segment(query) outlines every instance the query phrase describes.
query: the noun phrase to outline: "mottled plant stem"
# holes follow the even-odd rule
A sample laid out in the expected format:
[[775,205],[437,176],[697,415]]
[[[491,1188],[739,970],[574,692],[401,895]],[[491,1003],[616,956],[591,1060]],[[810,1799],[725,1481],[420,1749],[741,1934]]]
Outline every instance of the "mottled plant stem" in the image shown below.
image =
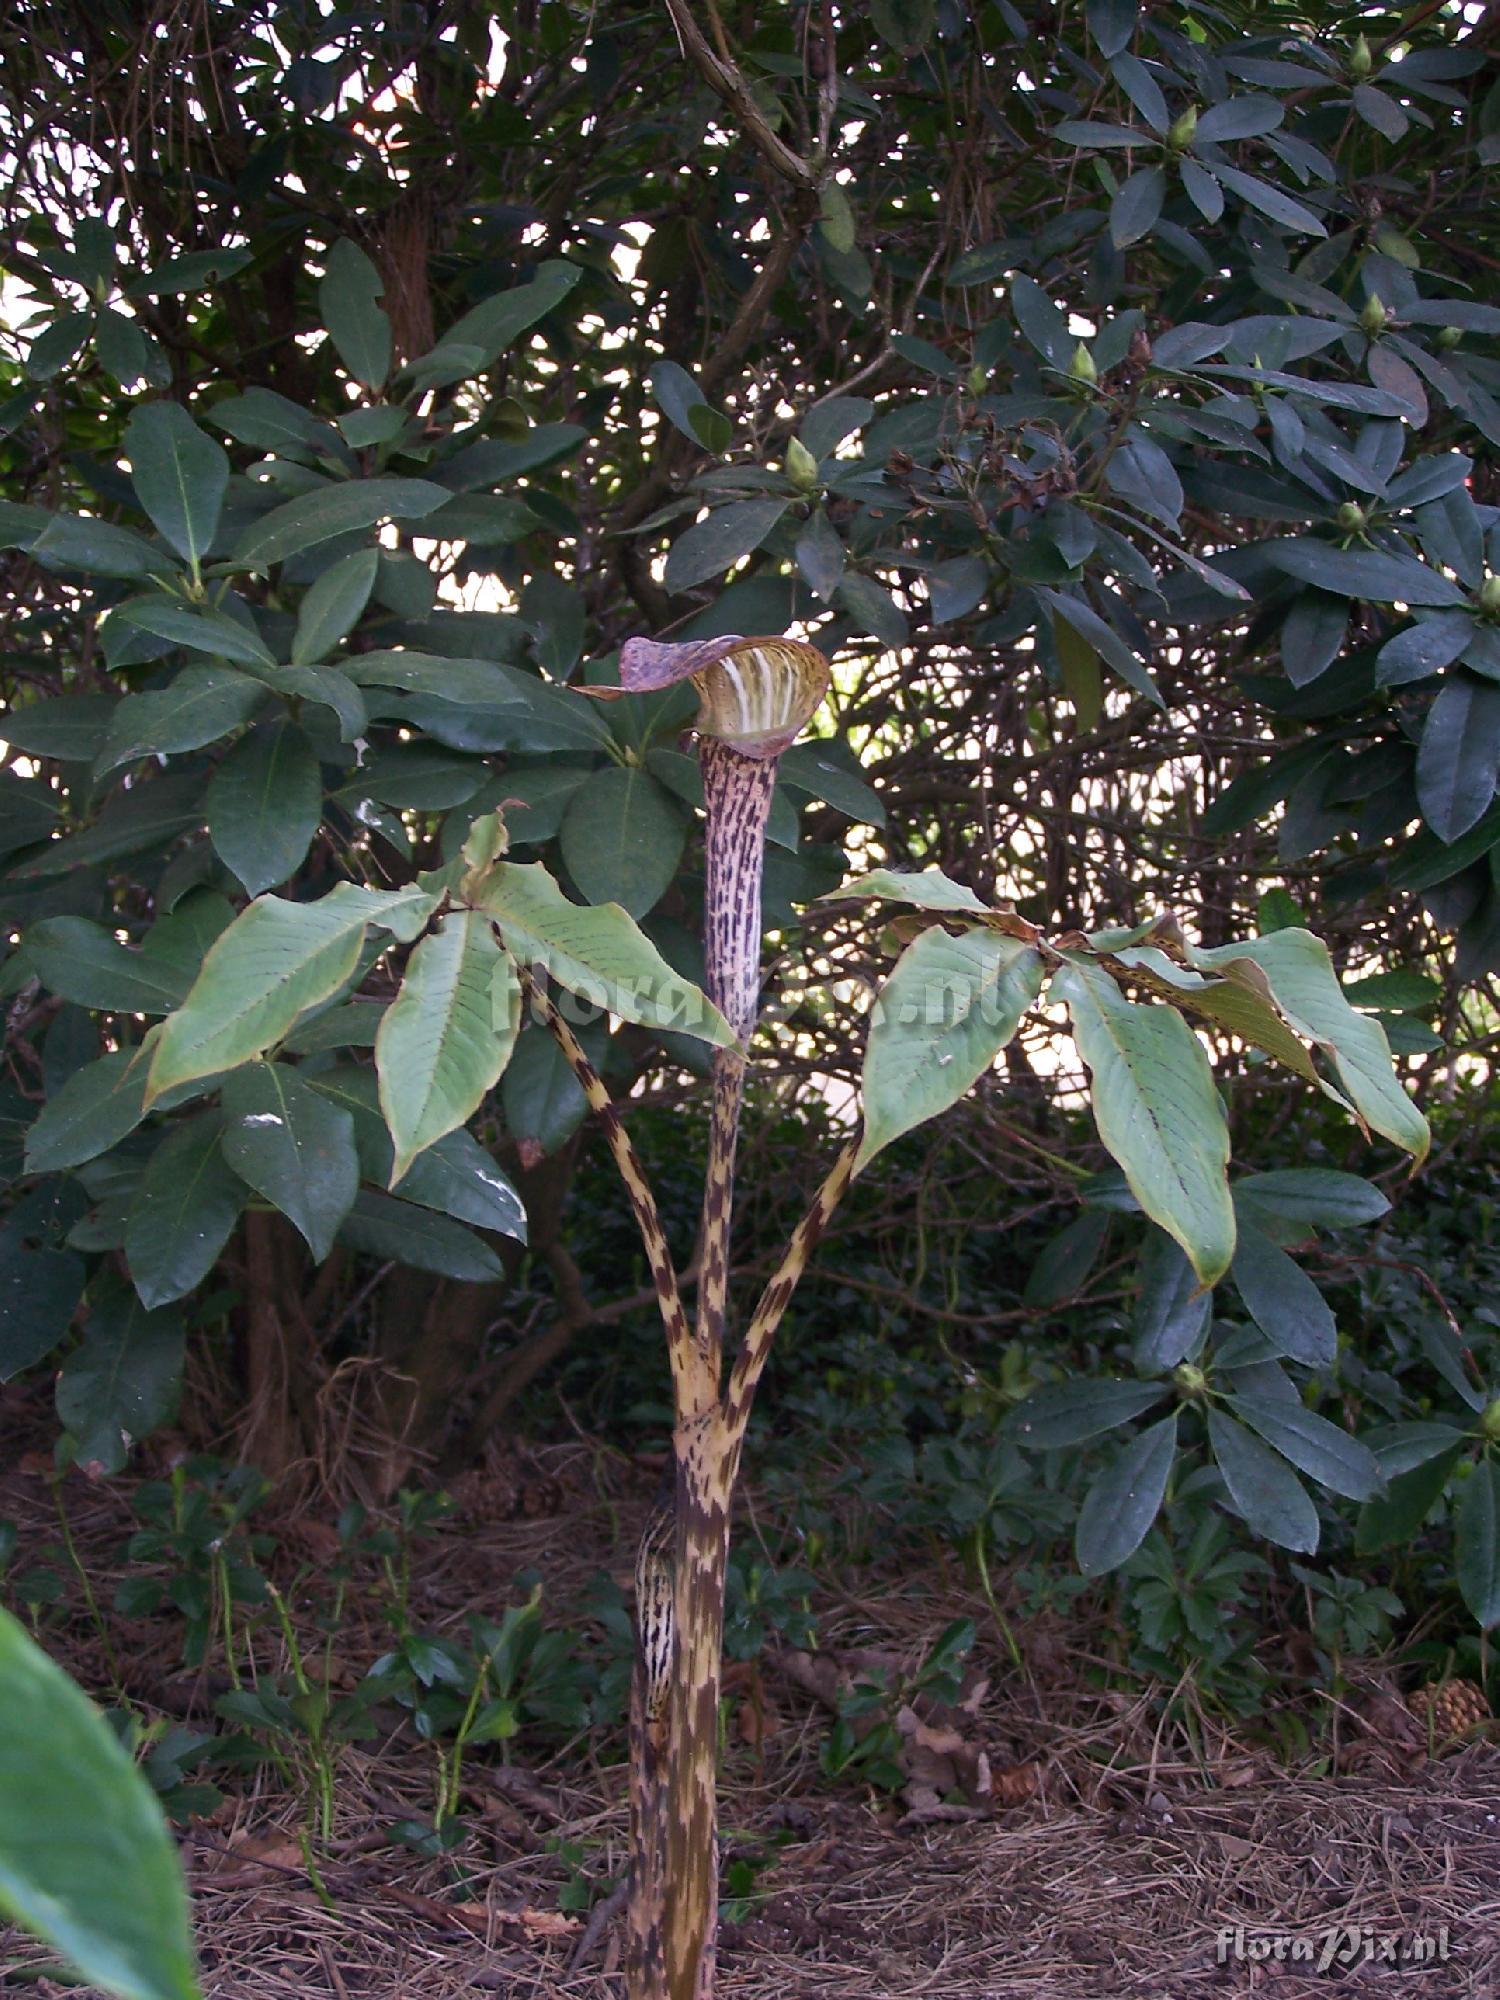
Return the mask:
[[725,1397],[723,1425],[729,1448],[734,1452],[736,1468],[754,1394],[770,1352],[772,1341],[801,1277],[834,1212],[852,1180],[860,1136],[858,1130],[844,1145],[793,1236],[787,1250],[757,1303],[734,1363]]
[[728,1297],[735,1162],[745,1079],[745,1049],[759,1009],[764,845],[776,771],[775,758],[752,758],[713,738],[704,738],[701,755],[706,807],[704,936],[707,992],[734,1030],[740,1046],[715,1051],[709,1150],[700,1228],[701,1258],[694,1360],[689,1396],[677,1411],[677,1649],[668,1721],[666,1788],[669,1807],[664,1954],[670,2000],[706,2000],[712,1989],[717,1890],[716,1764],[724,1591],[734,1459],[721,1423],[720,1392]]
[[537,1005],[600,1119],[645,1244],[668,1336],[676,1409],[670,1686],[663,1716],[650,1704],[639,1661],[631,1708],[631,1880],[625,1969],[630,2000],[712,2000],[718,1891],[716,1768],[724,1598],[731,1503],[750,1406],[777,1327],[806,1264],[851,1177],[856,1141],[842,1150],[755,1309],[726,1389],[723,1383],[736,1151],[745,1085],[746,1049],[759,1007],[764,846],[778,760],[751,756],[706,735],[701,754],[707,812],[705,923],[706,990],[737,1036],[736,1046],[714,1052],[708,1162],[700,1227],[701,1263],[696,1324],[689,1326],[649,1185],[608,1091],[542,986],[527,979]]
[[552,1033],[600,1123],[617,1170],[627,1191],[646,1254],[668,1343],[670,1363],[681,1394],[681,1379],[691,1365],[692,1337],[675,1270],[665,1238],[653,1190],[608,1089],[544,987],[532,973],[523,974],[524,985],[541,1018]]

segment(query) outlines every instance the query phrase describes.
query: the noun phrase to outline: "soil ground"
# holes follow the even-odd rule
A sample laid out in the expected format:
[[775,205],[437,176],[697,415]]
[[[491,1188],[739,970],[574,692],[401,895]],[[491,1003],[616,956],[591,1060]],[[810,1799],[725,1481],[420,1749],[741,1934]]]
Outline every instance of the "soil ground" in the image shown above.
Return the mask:
[[[760,1862],[720,1942],[720,1993],[732,2000],[1101,2000],[1112,1994],[1195,2000],[1240,1992],[1297,2000],[1334,1989],[1492,2000],[1500,1993],[1500,1750],[1482,1740],[1430,1757],[1389,1696],[1351,1703],[1333,1734],[1332,1776],[1290,1774],[1199,1716],[1192,1732],[1164,1728],[1152,1690],[1135,1699],[1093,1687],[1057,1644],[1026,1650],[1028,1672],[1010,1671],[990,1625],[990,1681],[954,1720],[996,1773],[990,1801],[959,1808],[862,1793],[821,1777],[816,1755],[829,1721],[786,1655],[737,1680],[742,1704],[728,1735],[722,1805],[726,1852]],[[335,1837],[320,1855],[321,1896],[299,1846],[304,1806],[268,1766],[227,1780],[224,1806],[182,1832],[206,1992],[214,2000],[446,2000],[465,1992],[528,2000],[618,2000],[618,1923],[605,1891],[624,1869],[624,1773],[575,1743],[550,1762],[469,1759],[461,1805],[471,1833],[450,1856],[430,1861],[385,1841],[391,1821],[431,1811],[433,1755],[406,1732],[402,1742],[346,1748],[338,1766]],[[543,1518],[445,1524],[414,1547],[412,1609],[424,1629],[460,1631],[471,1606],[497,1613],[518,1570],[540,1571],[553,1618],[600,1567],[625,1579],[648,1484],[601,1473],[598,1455],[567,1446],[545,1455],[559,1510]],[[859,1579],[859,1597],[821,1630],[829,1652],[880,1644],[916,1660],[953,1616],[974,1615],[985,1650],[986,1606],[952,1576],[915,1586],[910,1574]],[[113,1633],[139,1711],[193,1722],[211,1716],[212,1674],[180,1668],[181,1622],[159,1617]],[[65,1488],[72,1538],[102,1604],[109,1604],[129,1519],[127,1480],[91,1486],[75,1476]],[[34,1451],[0,1471],[0,1516],[19,1523],[22,1546],[58,1535],[45,1458]],[[77,1996],[48,1972],[44,1948],[0,1930],[0,1995]],[[93,1621],[69,1609],[43,1635],[87,1687],[110,1682]],[[310,1506],[302,1520],[270,1521],[283,1561],[306,1568],[328,1536]],[[353,1600],[337,1649],[357,1676],[388,1641]],[[560,1907],[583,1876],[599,1890],[590,1913]]]

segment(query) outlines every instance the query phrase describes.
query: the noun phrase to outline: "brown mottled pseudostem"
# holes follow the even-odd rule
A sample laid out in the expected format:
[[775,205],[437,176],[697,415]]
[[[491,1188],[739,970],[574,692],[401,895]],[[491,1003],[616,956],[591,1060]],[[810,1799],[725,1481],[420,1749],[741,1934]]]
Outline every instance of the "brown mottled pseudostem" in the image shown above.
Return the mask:
[[726,638],[683,644],[632,639],[622,651],[620,690],[584,689],[594,695],[644,692],[690,678],[697,688],[706,815],[704,936],[707,992],[737,1034],[737,1046],[715,1050],[709,1152],[700,1224],[701,1263],[695,1323],[688,1325],[652,1195],[616,1107],[562,1017],[538,988],[539,1004],[603,1126],[645,1244],[666,1326],[675,1398],[675,1491],[670,1511],[654,1510],[640,1545],[636,1573],[637,1649],[631,1701],[631,1883],[625,1959],[629,2000],[712,2000],[718,1886],[716,1768],[725,1575],[733,1493],[751,1403],[775,1333],[802,1272],[851,1176],[856,1143],[841,1152],[756,1307],[725,1388],[723,1383],[736,1151],[749,1043],[759,1005],[764,845],[778,760],[827,692],[829,666],[818,652],[796,640]]

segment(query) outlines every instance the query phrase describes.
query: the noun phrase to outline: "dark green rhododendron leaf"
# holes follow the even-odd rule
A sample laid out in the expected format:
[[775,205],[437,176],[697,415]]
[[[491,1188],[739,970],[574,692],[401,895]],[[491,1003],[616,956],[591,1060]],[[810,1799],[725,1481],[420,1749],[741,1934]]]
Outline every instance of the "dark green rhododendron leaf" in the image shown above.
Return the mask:
[[228,484],[230,466],[222,446],[197,427],[181,404],[157,400],[135,409],[127,426],[124,440],[136,492],[143,508],[165,540],[196,571],[213,543]]
[[56,1407],[77,1461],[93,1474],[114,1474],[124,1469],[134,1445],[175,1418],[183,1365],[185,1335],[181,1314],[169,1310],[147,1311],[131,1289],[114,1281],[91,1291],[91,1303],[82,1343],[68,1355],[57,1383]]
[[353,243],[342,237],[332,247],[319,288],[320,311],[338,352],[355,381],[374,391],[382,387],[390,371],[392,352],[391,321],[378,304],[385,285],[373,261]]
[[1133,1360],[1143,1370],[1171,1369],[1194,1354],[1207,1334],[1212,1314],[1212,1295],[1201,1290],[1196,1273],[1178,1245],[1165,1231],[1152,1230],[1141,1257],[1141,1287],[1135,1310]]
[[463,1281],[488,1282],[503,1278],[504,1269],[494,1252],[477,1236],[457,1222],[411,1202],[365,1189],[358,1194],[353,1209],[340,1228],[340,1240],[351,1248],[382,1260],[395,1259],[415,1268]]
[[126,1259],[141,1303],[151,1311],[191,1292],[212,1270],[249,1195],[245,1186],[224,1161],[220,1146],[222,1123],[218,1110],[198,1114],[167,1132],[149,1162],[131,1209],[125,1235]]
[[[506,1128],[521,1150],[523,1159],[537,1159],[555,1152],[575,1133],[589,1112],[586,1096],[552,1035],[540,1026],[531,1026],[520,1036],[515,1052],[502,1080],[501,1098]],[[592,1037],[586,1029],[581,1037],[586,1050],[597,1063],[603,1052],[603,1038],[595,1028]]]
[[1159,1401],[1167,1392],[1164,1383],[1082,1380],[1047,1385],[1034,1391],[1006,1415],[1002,1427],[1006,1434],[1036,1449],[1051,1450],[1078,1444],[1128,1423]]
[[1211,1446],[1232,1505],[1254,1533],[1297,1553],[1311,1553],[1317,1549],[1320,1523],[1313,1503],[1286,1461],[1234,1420],[1211,1408],[1207,1418]]
[[14,1216],[0,1231],[0,1382],[8,1381],[50,1354],[66,1335],[83,1291],[86,1269],[82,1259],[72,1252],[29,1239]]
[[426,480],[383,477],[324,485],[278,506],[244,533],[236,544],[231,558],[236,566],[261,571],[322,542],[369,527],[384,519],[417,520],[452,499],[446,489]]
[[1500,1469],[1489,1455],[1482,1458],[1462,1488],[1457,1510],[1456,1545],[1456,1574],[1464,1601],[1484,1631],[1500,1623]]
[[252,896],[286,881],[301,865],[322,816],[323,796],[318,758],[306,734],[294,723],[288,719],[256,729],[240,741],[217,768],[207,790],[207,818],[214,849]]
[[1228,1399],[1232,1410],[1296,1467],[1329,1490],[1359,1501],[1369,1500],[1383,1485],[1380,1466],[1369,1448],[1333,1424],[1304,1408],[1298,1398],[1279,1399],[1241,1390]]
[[1075,1550],[1080,1569],[1089,1576],[1103,1575],[1119,1567],[1140,1545],[1160,1509],[1175,1456],[1178,1420],[1175,1411],[1131,1439],[1091,1488],[1081,1506],[1075,1537]]
[[326,1257],[357,1193],[359,1177],[352,1116],[304,1084],[293,1069],[282,1064],[255,1062],[228,1076],[222,1094],[224,1121],[222,1148],[225,1160],[241,1179],[281,1210],[299,1230],[316,1261]]
[[675,878],[687,838],[687,823],[674,801],[650,771],[632,765],[607,768],[587,780],[570,801],[561,829],[562,856],[572,878],[591,904],[617,904],[636,918],[651,910]]
[[75,1070],[55,1095],[51,1096],[26,1137],[26,1168],[29,1173],[48,1172],[80,1164],[109,1150],[137,1126],[145,1115],[144,1097],[148,1068],[146,1051],[138,1048],[117,1050]]
[[669,591],[683,591],[723,573],[758,548],[786,512],[789,502],[784,499],[756,499],[733,502],[715,509],[706,518],[687,530],[673,545],[666,562],[665,581]]
[[366,606],[379,569],[380,551],[376,549],[357,550],[333,565],[308,589],[300,606],[291,656],[294,667],[309,667],[323,660],[353,628]]
[[1461,673],[1446,680],[1428,712],[1417,757],[1415,786],[1425,819],[1442,841],[1453,842],[1477,823],[1491,804],[1500,778],[1500,686]]
[[1298,1265],[1258,1229],[1242,1220],[1231,1274],[1246,1308],[1276,1350],[1310,1367],[1328,1366],[1337,1352],[1337,1330],[1332,1314],[1320,1292]]

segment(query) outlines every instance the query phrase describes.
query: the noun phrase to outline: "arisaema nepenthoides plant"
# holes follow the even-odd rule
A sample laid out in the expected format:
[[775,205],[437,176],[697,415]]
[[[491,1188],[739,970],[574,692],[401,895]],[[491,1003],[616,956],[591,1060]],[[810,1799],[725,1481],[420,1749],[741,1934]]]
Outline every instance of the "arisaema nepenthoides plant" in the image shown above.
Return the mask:
[[[986,1072],[1044,991],[1067,1006],[1100,1133],[1142,1211],[1180,1248],[1189,1293],[1204,1296],[1235,1260],[1237,1229],[1224,1107],[1196,1024],[1262,1053],[1325,1091],[1360,1122],[1420,1159],[1429,1145],[1425,1122],[1399,1085],[1381,1026],[1348,1004],[1322,943],[1298,929],[1207,950],[1193,947],[1170,917],[1127,930],[1048,937],[1011,911],[991,908],[938,872],[866,874],[836,895],[908,905],[907,942],[877,998],[863,1063],[862,1121],[834,1162],[735,1344],[727,1327],[735,1155],[747,1057],[760,1003],[762,858],[776,762],[824,699],[830,675],[817,649],[789,639],[725,637],[691,644],[631,640],[621,652],[621,694],[695,684],[706,810],[705,962],[707,994],[733,1034],[712,1055],[712,1125],[700,1231],[701,1271],[695,1320],[689,1324],[637,1162],[616,1150],[651,1252],[668,1338],[675,1402],[675,1507],[649,1527],[637,1573],[640,1640],[634,1718],[628,1987],[632,2000],[710,2000],[716,1907],[715,1771],[725,1570],[733,1496],[751,1404],[776,1331],[809,1258],[850,1181],[892,1138],[952,1106]],[[1121,1454],[1128,1504],[1109,1507],[1117,1543],[1106,1568],[1139,1542],[1161,1502],[1178,1435],[1175,1412],[1141,1432]],[[1218,1456],[1232,1493],[1249,1451],[1276,1457],[1231,1415],[1209,1413],[1228,1433]],[[616,1116],[565,1023],[553,1016],[554,1031],[612,1132]],[[1345,1477],[1363,1449],[1346,1440]]]
[[[397,892],[343,883],[312,903],[259,895],[214,942],[184,1003],[142,1044],[147,1102],[191,1082],[265,1073],[281,1091],[274,1127],[299,1117],[301,1079],[265,1059],[393,945],[411,947],[398,993],[382,1014],[374,1052],[394,1187],[421,1155],[469,1119],[507,1066],[528,990],[597,1113],[640,1229],[666,1329],[675,1407],[673,1504],[644,1542],[632,1741],[632,1871],[628,1963],[630,2000],[710,2000],[716,1911],[715,1774],[723,1597],[731,1505],[751,1404],[774,1337],[808,1259],[852,1178],[897,1135],[943,1112],[974,1086],[1042,997],[1067,1007],[1101,1139],[1175,1264],[1165,1274],[1174,1305],[1139,1366],[1165,1380],[1054,1387],[1050,1403],[1016,1412],[1033,1443],[1077,1442],[1176,1394],[1179,1406],[1134,1435],[1083,1504],[1078,1553],[1095,1572],[1122,1562],[1146,1533],[1164,1495],[1184,1409],[1200,1415],[1230,1502],[1254,1525],[1258,1490],[1317,1532],[1294,1466],[1358,1499],[1380,1483],[1371,1453],[1308,1410],[1273,1362],[1229,1371],[1222,1391],[1199,1366],[1210,1289],[1233,1265],[1233,1279],[1273,1350],[1312,1364],[1332,1359],[1332,1321],[1303,1313],[1295,1333],[1278,1327],[1274,1302],[1314,1288],[1266,1231],[1263,1200],[1237,1220],[1224,1107],[1198,1028],[1284,1066],[1418,1159],[1427,1151],[1427,1125],[1400,1087],[1379,1022],[1348,1004],[1323,945],[1299,928],[1202,950],[1167,917],[1129,930],[1051,936],[939,874],[876,870],[835,893],[848,902],[900,903],[903,948],[876,998],[863,1063],[861,1122],[835,1160],[736,1342],[726,1330],[736,1139],[760,987],[762,855],[777,760],[824,698],[829,666],[816,648],[784,638],[724,638],[690,645],[633,640],[621,652],[622,694],[695,683],[706,808],[705,993],[675,974],[623,908],[576,905],[541,864],[509,861],[500,817],[475,822],[460,858]],[[712,1046],[712,1114],[696,1311],[689,1319],[650,1187],[623,1122],[566,1017],[569,993],[630,1022],[688,1031]]]

